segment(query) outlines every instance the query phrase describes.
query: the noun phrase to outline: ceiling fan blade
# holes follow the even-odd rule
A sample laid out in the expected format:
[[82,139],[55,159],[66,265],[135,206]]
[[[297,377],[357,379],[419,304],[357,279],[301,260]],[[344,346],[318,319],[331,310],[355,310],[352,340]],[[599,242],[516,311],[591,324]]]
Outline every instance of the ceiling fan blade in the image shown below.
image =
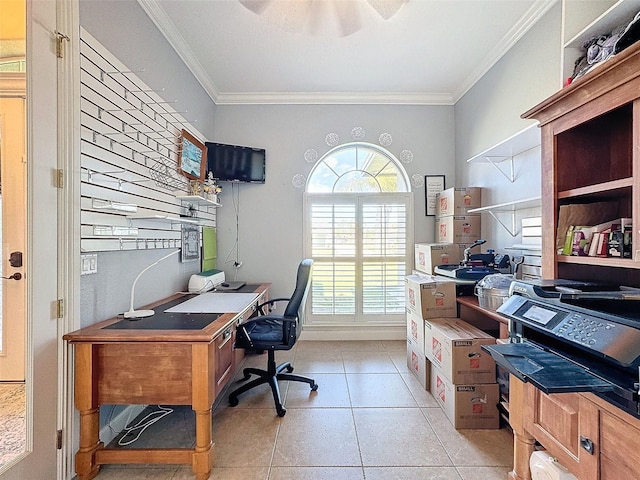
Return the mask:
[[273,0],[238,0],[244,7],[257,14],[260,14],[266,10]]
[[342,36],[347,36],[357,31],[362,27],[359,7],[356,2],[333,2],[333,4],[338,21],[340,31]]
[[399,9],[409,0],[367,0],[370,6],[385,20],[389,19],[399,11]]

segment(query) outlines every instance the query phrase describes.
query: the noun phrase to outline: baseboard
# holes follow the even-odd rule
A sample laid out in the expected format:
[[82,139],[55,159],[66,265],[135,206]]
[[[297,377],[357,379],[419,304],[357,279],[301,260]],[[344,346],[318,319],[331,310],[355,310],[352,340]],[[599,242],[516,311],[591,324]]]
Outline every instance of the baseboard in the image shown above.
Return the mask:
[[100,439],[106,446],[124,429],[128,422],[133,420],[145,409],[147,405],[129,405],[118,414],[111,418],[107,425],[104,426],[100,431]]
[[301,335],[300,340],[316,341],[341,341],[388,340],[406,340],[407,336],[406,325],[382,326],[370,325],[357,327],[353,326],[314,326],[305,326]]

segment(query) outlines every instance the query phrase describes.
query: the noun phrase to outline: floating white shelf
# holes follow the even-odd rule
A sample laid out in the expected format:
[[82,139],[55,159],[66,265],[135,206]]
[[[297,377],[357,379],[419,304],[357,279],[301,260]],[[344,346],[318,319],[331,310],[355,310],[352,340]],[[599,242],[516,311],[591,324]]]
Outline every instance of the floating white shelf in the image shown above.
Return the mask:
[[212,201],[200,196],[189,195],[183,196],[178,196],[177,194],[176,198],[184,202],[188,202],[194,204],[211,206],[218,207],[223,206],[219,203]]
[[533,208],[541,206],[541,196],[537,196],[528,198],[497,204],[476,208],[468,210],[468,213],[481,213],[493,211],[505,211],[510,212],[516,210],[521,210],[529,208]]
[[[539,207],[541,206],[541,196],[537,196],[524,199],[486,206],[468,210],[469,214],[478,213],[488,213],[514,238],[518,233],[516,221],[516,211],[521,210]],[[509,213],[511,216],[511,227],[508,226],[496,215],[501,212],[504,213]]]
[[127,216],[128,219],[132,221],[154,221],[174,224],[178,223],[193,224],[201,224],[200,220],[196,218],[178,217],[172,217],[168,215],[142,215],[138,216]]
[[[538,125],[535,124],[530,126],[492,147],[468,159],[467,163],[475,161],[482,161],[490,163],[495,168],[512,183],[515,181],[514,157],[519,154],[523,153],[536,147],[541,144],[541,134]],[[509,172],[505,171],[504,167],[498,165],[505,161],[509,161]]]
[[632,18],[640,9],[640,1],[636,0],[619,0],[589,25],[581,31],[573,38],[565,44],[565,48],[580,48],[583,42],[588,39],[595,36],[609,33],[623,22]]

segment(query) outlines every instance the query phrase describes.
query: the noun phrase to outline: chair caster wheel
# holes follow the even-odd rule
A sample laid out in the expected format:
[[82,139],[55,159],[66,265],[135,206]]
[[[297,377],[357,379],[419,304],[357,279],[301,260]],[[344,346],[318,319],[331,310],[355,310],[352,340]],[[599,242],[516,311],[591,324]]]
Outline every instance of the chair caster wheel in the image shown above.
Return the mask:
[[294,368],[293,366],[289,365],[286,368],[287,372],[289,373],[293,372]]
[[228,403],[230,407],[236,407],[239,403],[239,402],[238,398],[230,397]]
[[277,409],[277,415],[280,417],[284,417],[286,413],[286,409],[282,408],[281,409]]
[[319,386],[318,385],[317,383],[313,383],[315,384],[311,385],[311,391],[317,391]]

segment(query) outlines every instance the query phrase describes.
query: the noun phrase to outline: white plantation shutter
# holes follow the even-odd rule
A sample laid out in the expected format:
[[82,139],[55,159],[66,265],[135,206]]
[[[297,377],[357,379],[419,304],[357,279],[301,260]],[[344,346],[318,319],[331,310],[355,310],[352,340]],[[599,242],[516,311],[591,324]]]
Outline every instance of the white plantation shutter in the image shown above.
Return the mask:
[[411,205],[411,193],[350,193],[346,194],[305,194],[306,255],[315,260],[310,299],[311,308],[306,322],[312,324],[347,324],[372,322],[390,324],[405,322],[404,277],[408,272],[413,253],[409,224]]
[[362,206],[362,273],[363,295],[363,311],[364,315],[377,314],[396,314],[405,312],[404,299],[404,279],[407,269],[407,209],[405,203],[383,203],[381,198],[377,198],[375,202],[365,200]]

